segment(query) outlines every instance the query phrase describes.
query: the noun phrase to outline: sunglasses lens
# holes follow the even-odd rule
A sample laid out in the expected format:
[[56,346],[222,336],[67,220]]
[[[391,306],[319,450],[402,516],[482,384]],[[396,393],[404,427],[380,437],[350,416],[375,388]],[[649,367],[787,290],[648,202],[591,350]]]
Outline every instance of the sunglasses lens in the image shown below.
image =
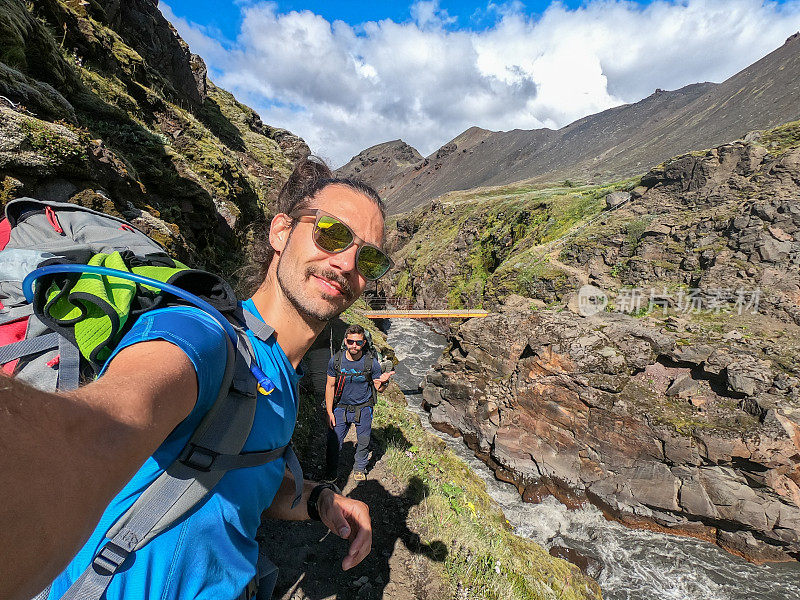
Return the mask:
[[336,219],[325,215],[321,215],[318,220],[315,230],[315,241],[322,249],[328,252],[334,253],[342,251],[352,243],[353,237],[352,233],[347,226]]
[[390,266],[390,262],[387,256],[383,252],[376,248],[369,246],[363,246],[359,252],[357,267],[364,277],[369,280],[376,280],[385,274]]

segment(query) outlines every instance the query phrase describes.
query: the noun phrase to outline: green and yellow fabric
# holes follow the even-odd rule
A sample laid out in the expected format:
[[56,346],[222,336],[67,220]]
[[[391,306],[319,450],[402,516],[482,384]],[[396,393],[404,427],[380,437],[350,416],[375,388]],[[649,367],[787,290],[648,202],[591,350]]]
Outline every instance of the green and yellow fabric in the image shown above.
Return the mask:
[[[111,354],[131,323],[144,311],[167,305],[177,299],[155,288],[113,276],[85,273],[56,275],[38,283],[34,304],[35,313],[50,328],[74,341],[82,356],[94,366],[101,365]],[[137,274],[163,282],[173,284],[181,278],[181,287],[203,288],[203,295],[208,297],[213,288],[219,286],[222,280],[208,273],[191,269],[183,263],[162,255],[149,262],[134,256],[128,252],[115,251],[109,254],[97,253],[86,264]]]

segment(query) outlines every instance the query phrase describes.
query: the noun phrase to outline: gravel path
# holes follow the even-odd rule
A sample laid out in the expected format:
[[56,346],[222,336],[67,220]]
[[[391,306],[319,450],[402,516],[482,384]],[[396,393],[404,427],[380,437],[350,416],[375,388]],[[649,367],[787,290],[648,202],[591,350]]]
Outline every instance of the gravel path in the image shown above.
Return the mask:
[[[362,500],[370,506],[373,524],[373,544],[371,553],[361,564],[347,572],[342,571],[341,562],[347,552],[347,543],[327,530],[321,523],[311,522],[288,523],[280,521],[265,521],[259,533],[262,548],[280,569],[274,598],[284,600],[360,599],[423,600],[441,600],[449,597],[450,593],[433,563],[435,552],[420,541],[417,533],[409,528],[408,515],[419,509],[419,499],[385,468],[377,443],[367,481],[356,482],[348,475],[353,461],[356,431],[352,427],[345,441],[340,462],[340,478],[338,482],[346,495]],[[321,427],[318,436],[319,455],[302,465],[311,478],[322,472],[324,457],[324,432]]]

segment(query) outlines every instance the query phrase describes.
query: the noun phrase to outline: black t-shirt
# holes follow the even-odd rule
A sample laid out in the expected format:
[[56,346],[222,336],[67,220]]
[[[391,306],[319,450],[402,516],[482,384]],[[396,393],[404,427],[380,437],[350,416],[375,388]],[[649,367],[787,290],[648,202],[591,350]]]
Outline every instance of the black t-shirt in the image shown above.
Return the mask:
[[[372,385],[366,379],[362,373],[365,369],[365,355],[362,355],[360,359],[356,361],[352,361],[347,358],[347,353],[343,351],[340,371],[346,375],[345,383],[339,404],[346,405],[354,405],[361,404],[372,399]],[[371,375],[372,379],[376,379],[380,377],[381,373],[381,368],[377,358],[373,357],[373,363]],[[335,367],[335,357],[332,357],[329,362],[327,372],[329,376],[336,377],[337,375]]]

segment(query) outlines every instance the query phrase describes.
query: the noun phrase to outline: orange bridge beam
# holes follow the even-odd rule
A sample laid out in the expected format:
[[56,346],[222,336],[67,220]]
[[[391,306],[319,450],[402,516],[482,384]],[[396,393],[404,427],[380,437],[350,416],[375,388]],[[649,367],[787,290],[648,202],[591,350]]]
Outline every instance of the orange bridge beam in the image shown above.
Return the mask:
[[364,311],[362,314],[366,317],[374,319],[406,318],[417,319],[461,318],[479,318],[488,316],[489,312],[484,310],[461,309],[449,310],[384,310]]

